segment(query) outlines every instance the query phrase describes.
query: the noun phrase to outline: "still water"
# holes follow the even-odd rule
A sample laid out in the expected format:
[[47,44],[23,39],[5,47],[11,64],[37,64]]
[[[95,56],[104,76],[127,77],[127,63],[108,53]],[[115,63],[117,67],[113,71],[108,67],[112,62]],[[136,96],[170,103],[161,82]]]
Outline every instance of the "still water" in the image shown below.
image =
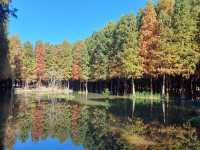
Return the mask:
[[113,150],[134,149],[130,146],[126,146],[129,145],[121,139],[120,135],[110,131],[114,128],[123,128],[122,124],[126,123],[128,119],[135,117],[141,118],[146,123],[152,123],[154,122],[168,126],[175,124],[182,124],[193,117],[198,116],[198,112],[194,111],[194,106],[198,107],[198,104],[191,104],[191,102],[179,102],[167,104],[162,102],[153,104],[137,103],[135,101],[119,98],[108,100],[94,94],[89,94],[87,99],[83,96],[74,95],[73,98],[68,98],[74,100],[67,100],[67,98],[59,97],[40,96],[24,94],[3,93],[5,94],[1,94],[0,109],[0,150],[42,150],[46,149],[51,150],[106,150]]

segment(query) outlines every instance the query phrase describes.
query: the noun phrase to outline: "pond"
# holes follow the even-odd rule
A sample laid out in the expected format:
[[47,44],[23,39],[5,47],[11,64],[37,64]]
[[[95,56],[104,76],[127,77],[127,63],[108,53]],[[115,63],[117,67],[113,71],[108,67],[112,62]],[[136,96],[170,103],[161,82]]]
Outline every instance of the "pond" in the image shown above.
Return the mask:
[[[159,149],[163,145],[162,141],[170,140],[168,134],[164,134],[165,138],[161,139],[160,132],[152,132],[157,128],[163,129],[174,126],[178,127],[170,131],[182,133],[183,124],[195,117],[199,116],[200,105],[196,102],[188,101],[170,101],[170,103],[162,102],[156,102],[152,103],[144,102],[140,102],[121,97],[110,98],[108,99],[96,94],[89,94],[87,98],[83,95],[74,94],[67,98],[59,95],[52,96],[45,95],[45,96],[30,94],[23,94],[6,93],[1,94],[0,109],[0,149],[5,150],[42,150],[46,149],[51,150],[62,150],[66,149],[73,150],[108,150],[139,149]],[[195,143],[194,147],[198,150],[198,138],[192,136],[192,138]],[[136,120],[143,120],[138,123],[133,123],[134,118]],[[193,131],[192,127],[187,129],[187,132]],[[151,140],[152,136],[156,139]],[[144,127],[144,131],[140,130]],[[133,135],[137,133],[137,137]]]

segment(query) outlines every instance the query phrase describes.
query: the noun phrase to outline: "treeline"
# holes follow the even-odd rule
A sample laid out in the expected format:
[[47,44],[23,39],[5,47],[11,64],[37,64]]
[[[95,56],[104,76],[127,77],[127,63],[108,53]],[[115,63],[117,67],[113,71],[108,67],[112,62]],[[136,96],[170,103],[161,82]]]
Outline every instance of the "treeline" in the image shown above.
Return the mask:
[[110,22],[101,30],[94,33],[84,41],[77,41],[74,45],[65,41],[61,44],[54,45],[49,43],[37,42],[34,49],[30,42],[21,43],[19,37],[15,36],[11,37],[9,42],[10,54],[10,62],[15,81],[26,83],[27,86],[36,83],[39,85],[43,84],[50,85],[55,85],[59,83],[68,87],[70,86],[75,89],[83,89],[87,91],[87,87],[91,91],[102,92],[103,89],[108,88],[114,94],[125,94],[130,93],[135,94],[135,89],[140,91],[147,90],[151,92],[160,92],[164,95],[172,94],[182,96],[187,95],[198,96],[197,93],[199,83],[200,39],[200,0],[159,0],[155,6],[151,0],[148,0],[146,7],[138,12],[137,16],[131,14],[121,17],[118,22]]

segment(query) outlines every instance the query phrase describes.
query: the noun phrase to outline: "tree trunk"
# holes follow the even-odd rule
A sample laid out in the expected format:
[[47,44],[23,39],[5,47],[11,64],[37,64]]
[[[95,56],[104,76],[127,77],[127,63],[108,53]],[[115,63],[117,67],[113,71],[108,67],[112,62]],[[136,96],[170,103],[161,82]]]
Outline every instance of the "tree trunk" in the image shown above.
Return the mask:
[[124,81],[124,96],[127,95],[127,82],[125,78]]
[[165,79],[166,81],[165,75],[163,75],[163,79],[162,88],[162,96],[165,97]]
[[25,89],[28,89],[28,81],[26,79],[25,84]]
[[98,92],[98,81],[96,81],[96,89],[95,90],[97,94]]
[[191,91],[191,95],[193,101],[194,96],[193,85],[193,76],[191,79],[190,85]]
[[132,80],[132,96],[135,96],[136,92],[135,94],[135,85],[133,77]]
[[111,79],[110,83],[111,81],[110,85],[111,83],[110,89],[112,96],[113,94],[113,80]]
[[119,78],[117,78],[117,96],[119,96],[119,85],[120,83]]
[[153,95],[153,78],[151,76],[150,81],[150,91],[152,97]]
[[163,121],[165,125],[166,122],[166,114],[165,103],[166,102],[162,101],[162,105],[163,113]]
[[132,119],[134,117],[135,107],[135,98],[133,96],[132,105]]
[[88,85],[87,84],[88,82],[86,80],[85,85],[85,90],[86,96],[88,93]]
[[184,84],[184,79],[181,79],[181,85],[180,94],[182,99],[186,98],[185,97]]
[[67,81],[67,85],[68,91],[70,89],[69,80]]

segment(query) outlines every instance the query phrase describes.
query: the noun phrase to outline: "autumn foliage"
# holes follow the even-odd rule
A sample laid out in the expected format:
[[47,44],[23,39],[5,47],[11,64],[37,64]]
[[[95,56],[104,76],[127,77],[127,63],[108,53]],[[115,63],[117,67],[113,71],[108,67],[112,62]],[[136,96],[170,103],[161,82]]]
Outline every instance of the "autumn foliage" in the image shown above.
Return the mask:
[[147,5],[143,13],[143,16],[142,23],[140,31],[139,44],[140,54],[142,58],[143,66],[144,73],[147,74],[152,75],[155,70],[154,65],[155,64],[154,60],[156,45],[157,30],[157,26],[156,13],[153,5],[151,1],[149,0]]
[[38,140],[42,137],[43,133],[43,107],[42,105],[38,105],[33,109],[32,118],[33,122],[32,127],[32,139],[34,140]]
[[45,48],[43,44],[41,43],[39,43],[36,47],[36,72],[38,81],[41,82],[41,81],[44,77],[45,65],[45,59],[44,61],[45,53]]
[[81,42],[77,42],[75,46],[74,45],[73,54],[73,61],[72,72],[72,76],[73,80],[79,80],[80,78],[81,63],[81,49],[83,45],[83,43]]

